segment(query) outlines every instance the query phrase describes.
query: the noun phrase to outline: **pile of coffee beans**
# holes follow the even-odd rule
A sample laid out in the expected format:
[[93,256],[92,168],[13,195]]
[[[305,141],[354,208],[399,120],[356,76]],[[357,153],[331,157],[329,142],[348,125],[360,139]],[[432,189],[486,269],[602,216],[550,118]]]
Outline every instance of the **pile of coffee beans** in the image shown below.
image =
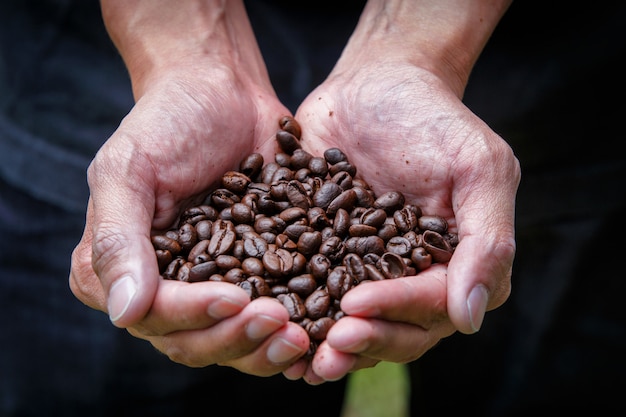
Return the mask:
[[323,156],[314,156],[300,147],[301,129],[295,118],[285,116],[280,119],[276,139],[281,151],[275,155],[275,161],[265,163],[262,154],[253,153],[242,159],[238,171],[229,171],[223,175],[220,187],[212,191],[201,205],[189,208],[181,215],[175,228],[151,238],[163,279],[189,282],[216,281],[232,283],[247,291],[252,299],[263,296],[274,297],[287,308],[291,321],[301,324],[310,335],[311,347],[307,355],[312,356],[334,323],[343,316],[340,301],[350,289],[362,283],[413,275],[435,263],[448,262],[458,242],[457,235],[449,232],[446,220],[436,215],[427,215],[417,206],[406,202],[403,193],[392,191],[376,196],[367,183],[356,177],[357,169],[350,162],[342,150],[335,148],[326,149]]

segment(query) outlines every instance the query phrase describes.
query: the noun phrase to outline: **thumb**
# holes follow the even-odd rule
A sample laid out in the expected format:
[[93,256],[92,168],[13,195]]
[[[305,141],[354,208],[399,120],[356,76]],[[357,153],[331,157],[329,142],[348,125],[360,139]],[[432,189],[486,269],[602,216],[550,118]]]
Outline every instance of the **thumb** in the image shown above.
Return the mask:
[[[100,280],[106,299],[107,311],[112,322],[118,327],[126,328],[140,321],[148,312],[155,296],[159,281],[159,272],[156,258],[150,238],[150,233],[155,204],[154,194],[145,190],[140,193],[141,181],[136,181],[131,185],[125,180],[116,183],[110,177],[106,180],[98,182],[91,186],[92,192],[90,210],[92,241],[92,268]],[[95,174],[94,177],[107,178]]]

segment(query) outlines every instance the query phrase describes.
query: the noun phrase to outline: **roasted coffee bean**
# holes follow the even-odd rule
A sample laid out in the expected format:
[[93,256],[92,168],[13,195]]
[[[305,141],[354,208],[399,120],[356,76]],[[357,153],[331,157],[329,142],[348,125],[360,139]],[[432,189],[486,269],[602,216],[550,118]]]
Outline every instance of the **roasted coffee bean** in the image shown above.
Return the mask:
[[391,252],[404,257],[409,255],[413,248],[410,241],[406,238],[402,236],[394,236],[387,242],[386,247],[386,252]]
[[301,233],[297,241],[297,248],[299,252],[307,256],[314,254],[318,251],[320,246],[322,242],[322,236],[321,232],[314,230],[308,226],[305,227],[308,229]]
[[325,287],[319,287],[312,292],[306,297],[304,301],[306,310],[306,316],[312,320],[316,320],[322,317],[327,316],[331,303],[331,297],[329,293]]
[[442,235],[447,232],[447,222],[442,217],[430,215],[424,215],[418,218],[418,226],[420,230],[425,231],[432,231]]
[[331,202],[341,194],[344,190],[337,184],[332,182],[328,182],[323,184],[321,188],[314,194],[313,199],[313,204],[317,207],[319,207],[323,209],[327,209]]
[[298,138],[292,133],[288,131],[284,130],[279,130],[276,134],[276,139],[280,147],[284,152],[288,154],[292,154],[295,150],[301,147]]
[[278,248],[278,249],[266,251],[262,258],[263,264],[265,269],[270,276],[280,278],[289,276],[293,268],[293,258],[290,252],[284,249]]
[[212,258],[216,258],[218,256],[222,254],[226,254],[233,248],[235,241],[236,237],[236,233],[232,230],[228,229],[220,229],[212,235],[208,246],[207,251]]
[[328,274],[326,286],[329,294],[332,298],[339,300],[352,288],[357,284],[357,283],[353,277],[348,274],[346,266],[337,266]]
[[237,171],[226,171],[216,189],[211,191],[200,205],[186,208],[173,228],[151,238],[161,278],[190,282],[207,281],[232,283],[246,291],[251,299],[263,296],[274,297],[286,307],[292,321],[300,324],[309,333],[310,347],[306,357],[311,358],[333,324],[344,316],[340,302],[343,296],[355,286],[363,283],[414,275],[436,263],[444,263],[449,261],[458,243],[458,235],[449,232],[446,220],[439,216],[423,213],[420,207],[406,202],[403,194],[392,190],[377,196],[366,182],[357,176],[357,167],[351,164],[346,154],[338,148],[327,149],[322,156],[312,155],[301,147],[301,127],[292,116],[279,118],[276,140],[280,149],[267,164],[260,153],[252,153],[241,160]]
[[330,329],[336,322],[334,318],[328,317],[322,317],[314,321],[309,322],[305,327],[305,329],[312,340],[318,341],[322,341],[326,339],[327,334]]
[[207,281],[213,274],[217,273],[219,269],[215,261],[209,260],[209,261],[197,264],[194,265],[189,272],[189,282],[194,282]]
[[425,270],[432,265],[432,255],[423,247],[417,247],[412,250],[411,255],[411,260],[415,266],[415,268],[419,271]]
[[445,263],[449,261],[452,255],[453,250],[450,246],[449,242],[445,239],[438,232],[427,230],[423,234],[423,244],[425,248],[432,256],[433,261],[437,263]]
[[317,285],[316,281],[311,274],[302,274],[292,278],[288,281],[287,286],[290,292],[293,292],[304,298],[308,296],[316,289]]
[[294,135],[297,139],[301,139],[301,128],[299,124],[296,119],[290,116],[284,116],[279,119],[279,125],[280,129],[284,130]]
[[381,256],[377,265],[378,269],[382,272],[386,279],[392,279],[402,277],[406,275],[406,266],[401,256],[390,252],[386,252]]
[[346,271],[351,278],[358,283],[367,279],[368,277],[367,269],[365,267],[365,263],[361,257],[353,253],[349,253],[343,258],[342,262],[346,269]]
[[256,178],[259,174],[263,168],[264,160],[263,156],[259,153],[251,153],[241,161],[239,167],[239,171],[245,175],[249,178]]
[[376,199],[373,204],[373,208],[380,208],[384,210],[388,215],[393,215],[394,212],[402,208],[405,202],[404,194],[396,191],[390,191],[383,194]]
[[340,162],[345,161],[348,159],[344,152],[338,148],[330,148],[326,150],[325,150],[323,155],[326,160],[329,164],[333,165]]
[[300,296],[295,293],[290,292],[286,294],[280,294],[276,297],[283,305],[287,310],[289,314],[291,321],[298,322],[302,320],[306,315],[306,308],[303,301]]
[[309,272],[314,278],[318,283],[325,281],[332,265],[331,261],[324,255],[320,253],[315,253],[317,254],[312,255],[308,263],[308,268]]
[[151,237],[151,241],[153,245],[156,250],[165,250],[169,251],[172,255],[176,256],[178,254],[182,251],[182,247],[177,240],[164,235],[156,235]]

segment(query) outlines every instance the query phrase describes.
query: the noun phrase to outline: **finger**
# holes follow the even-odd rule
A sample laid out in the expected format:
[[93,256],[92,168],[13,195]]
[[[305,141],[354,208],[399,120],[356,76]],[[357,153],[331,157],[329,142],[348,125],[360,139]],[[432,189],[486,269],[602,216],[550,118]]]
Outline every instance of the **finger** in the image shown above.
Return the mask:
[[328,381],[336,381],[357,370],[375,366],[378,360],[354,354],[342,352],[334,349],[327,343],[321,343],[311,363],[311,367],[307,371],[304,377],[305,381],[313,385]]
[[[99,278],[96,276],[92,266],[92,232],[91,227],[86,226],[80,241],[73,251],[71,257],[71,266],[69,278],[69,285],[72,292],[78,299],[91,308],[105,312],[107,311],[106,302],[106,296]],[[87,215],[87,225],[89,225],[92,211],[91,197],[88,202]]]
[[[427,328],[401,322],[372,319],[368,319],[346,316],[337,322],[329,332],[326,341],[330,348],[345,353],[352,353],[380,361],[381,360],[399,363],[405,363],[417,359],[441,340],[454,332],[454,327],[449,321],[443,320]],[[323,359],[328,359],[329,355],[325,355]]]
[[250,301],[248,294],[239,287],[230,283],[218,282],[202,282],[192,283],[170,280],[161,280],[151,308],[149,312],[142,321],[133,327],[133,332],[144,338],[148,336],[162,336],[176,331],[202,329],[209,327],[226,318],[231,317],[241,312]]
[[447,318],[446,302],[447,298],[446,281],[447,270],[446,266],[437,264],[415,276],[410,276],[388,280],[377,281],[364,283],[353,288],[345,294],[341,300],[341,307],[343,312],[350,316],[376,318],[415,324],[428,329],[432,324]]
[[133,155],[117,155],[118,162],[112,163],[110,159],[96,158],[90,166],[88,174],[91,192],[92,264],[94,271],[100,279],[107,298],[107,311],[113,324],[119,327],[127,327],[141,320],[149,310],[159,282],[159,273],[156,259],[150,239],[150,231],[155,206],[154,187],[145,181],[130,161]]
[[478,174],[466,175],[456,187],[459,191],[455,193],[453,199],[458,227],[459,242],[449,263],[448,274],[448,312],[451,320],[462,333],[470,334],[479,331],[486,311],[493,309],[504,303],[510,294],[512,266],[516,248],[514,230],[515,195],[519,181],[519,164],[507,148],[502,154],[509,156],[504,164],[482,164],[492,168]]
[[240,313],[216,323],[212,326],[204,329],[178,331],[162,336],[145,337],[159,350],[164,353],[173,361],[192,367],[202,367],[214,364],[227,365],[255,375],[272,375],[282,371],[306,352],[309,342],[306,332],[299,325],[289,322],[289,314],[281,304],[270,298],[262,297],[248,304]]

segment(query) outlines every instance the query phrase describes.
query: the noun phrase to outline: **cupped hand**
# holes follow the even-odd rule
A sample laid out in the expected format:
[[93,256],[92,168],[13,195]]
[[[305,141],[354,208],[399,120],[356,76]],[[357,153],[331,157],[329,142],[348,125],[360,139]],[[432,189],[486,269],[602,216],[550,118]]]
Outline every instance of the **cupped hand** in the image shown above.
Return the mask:
[[236,169],[243,157],[252,152],[258,152],[271,159],[276,151],[273,135],[278,128],[278,119],[289,112],[277,99],[268,81],[257,82],[239,75],[230,68],[213,64],[203,66],[196,63],[190,72],[184,66],[155,80],[143,91],[132,110],[96,155],[88,170],[90,193],[84,235],[72,255],[70,286],[76,297],[89,306],[107,313],[116,326],[126,328],[132,335],[147,340],[173,360],[191,366],[204,366],[216,363],[231,366],[250,374],[265,375],[278,373],[308,349],[308,337],[301,327],[290,322],[287,311],[275,300],[259,299],[251,302],[245,291],[234,285],[212,282],[190,284],[161,280],[150,235],[172,227],[184,209],[201,201],[227,170]]
[[375,365],[378,361],[409,362],[418,358],[444,338],[457,331],[468,334],[478,332],[485,313],[505,303],[511,288],[511,270],[515,252],[514,225],[515,198],[520,178],[519,163],[508,144],[467,108],[447,84],[429,72],[407,63],[376,61],[337,70],[302,103],[295,116],[303,128],[302,146],[314,154],[322,154],[326,148],[338,147],[344,151],[357,172],[378,195],[391,190],[401,191],[408,202],[418,205],[424,214],[439,215],[448,221],[450,231],[458,233],[459,243],[448,265],[436,265],[414,276],[359,285],[347,293],[341,301],[342,310],[348,315],[333,326],[310,364],[300,361],[283,373],[289,378],[303,378],[313,384],[339,379],[354,370]]

